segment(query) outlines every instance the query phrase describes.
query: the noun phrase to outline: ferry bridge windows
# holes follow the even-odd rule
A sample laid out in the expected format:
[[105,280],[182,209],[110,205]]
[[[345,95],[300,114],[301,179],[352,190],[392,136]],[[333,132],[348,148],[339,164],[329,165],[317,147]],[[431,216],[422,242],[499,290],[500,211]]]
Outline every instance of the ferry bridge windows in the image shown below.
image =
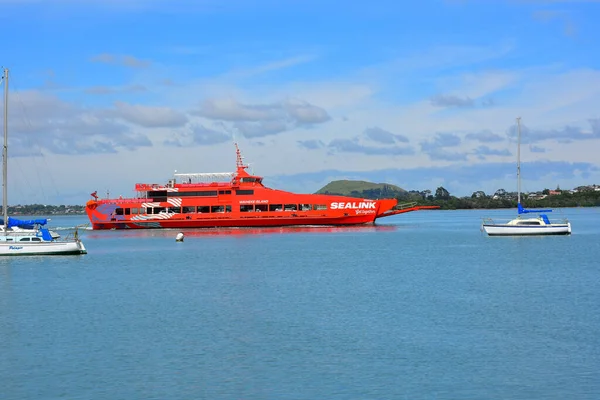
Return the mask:
[[241,180],[242,183],[247,183],[260,182],[260,178],[252,177],[242,177]]
[[254,205],[240,205],[240,212],[253,212],[254,210]]
[[236,195],[254,195],[254,190],[236,190]]

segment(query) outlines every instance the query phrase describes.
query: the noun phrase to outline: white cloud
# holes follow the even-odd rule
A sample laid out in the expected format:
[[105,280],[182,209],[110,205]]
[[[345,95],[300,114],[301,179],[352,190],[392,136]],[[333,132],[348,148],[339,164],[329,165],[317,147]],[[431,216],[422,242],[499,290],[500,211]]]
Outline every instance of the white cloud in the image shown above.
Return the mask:
[[90,58],[90,61],[94,63],[99,63],[116,65],[134,68],[144,68],[150,66],[152,63],[148,60],[143,60],[133,56],[129,55],[118,55],[106,53],[102,53],[97,55]]
[[232,98],[226,99],[207,99],[196,109],[191,112],[193,115],[220,122],[226,129],[233,128],[247,138],[254,138],[272,135],[298,128],[308,127],[326,122],[331,118],[325,109],[297,99],[287,99],[267,104],[243,104]]
[[137,105],[133,105],[128,103],[117,101],[113,110],[107,111],[107,114],[113,117],[119,118],[131,123],[147,128],[166,127],[179,127],[183,126],[188,122],[188,118],[184,113],[176,111],[169,107],[164,107]]

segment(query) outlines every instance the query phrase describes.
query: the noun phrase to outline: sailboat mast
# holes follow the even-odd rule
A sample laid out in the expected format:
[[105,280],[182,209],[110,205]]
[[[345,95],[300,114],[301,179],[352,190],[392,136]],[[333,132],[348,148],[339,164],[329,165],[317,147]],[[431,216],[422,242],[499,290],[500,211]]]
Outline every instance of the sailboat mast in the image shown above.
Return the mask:
[[517,181],[518,199],[518,204],[521,204],[521,186],[520,165],[520,155],[521,133],[521,128],[520,124],[521,117],[516,118],[518,130],[518,139],[517,160],[517,177],[518,183]]
[[4,232],[6,236],[8,229],[7,194],[7,153],[8,131],[8,68],[4,68],[4,73],[4,133],[3,156],[3,208],[4,228]]

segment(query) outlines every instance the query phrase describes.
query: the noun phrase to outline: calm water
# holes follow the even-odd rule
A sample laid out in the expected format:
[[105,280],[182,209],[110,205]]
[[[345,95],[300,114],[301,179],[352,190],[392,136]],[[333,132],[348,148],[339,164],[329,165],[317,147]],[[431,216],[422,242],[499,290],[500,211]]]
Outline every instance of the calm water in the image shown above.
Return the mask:
[[[418,212],[384,219],[379,227],[187,231],[184,244],[174,242],[176,231],[87,231],[82,235],[89,252],[86,256],[0,259],[0,399],[20,399],[548,399],[600,399],[600,209],[563,209],[573,224],[574,234],[569,237],[489,238],[478,231],[482,216],[513,217],[514,211],[440,211]],[[87,221],[82,217],[55,217],[52,226],[70,227]]]

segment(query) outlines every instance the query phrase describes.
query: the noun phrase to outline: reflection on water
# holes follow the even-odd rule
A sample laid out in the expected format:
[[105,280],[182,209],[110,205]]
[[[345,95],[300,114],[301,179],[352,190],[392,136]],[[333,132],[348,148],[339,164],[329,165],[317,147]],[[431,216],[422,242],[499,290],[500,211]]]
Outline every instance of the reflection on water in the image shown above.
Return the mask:
[[97,239],[116,236],[130,238],[159,237],[174,237],[178,232],[183,232],[186,237],[221,236],[254,235],[270,235],[283,234],[306,233],[312,234],[327,233],[346,233],[353,232],[366,233],[373,232],[394,231],[398,228],[393,225],[359,225],[355,226],[307,226],[246,228],[242,227],[238,228],[202,228],[180,229],[129,229],[119,230],[91,231],[86,233],[86,237]]

